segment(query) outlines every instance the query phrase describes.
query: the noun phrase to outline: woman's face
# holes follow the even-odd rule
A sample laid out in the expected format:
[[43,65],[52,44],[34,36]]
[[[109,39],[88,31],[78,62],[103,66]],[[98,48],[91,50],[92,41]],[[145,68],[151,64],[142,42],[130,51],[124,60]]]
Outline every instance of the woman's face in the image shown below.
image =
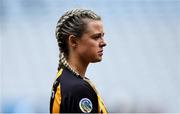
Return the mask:
[[81,60],[82,60],[89,63],[92,62],[98,62],[102,60],[103,52],[103,47],[106,46],[106,43],[105,43],[103,38],[104,34],[102,21],[88,20],[89,21],[85,21],[87,22],[86,31],[78,41],[78,45],[76,49],[76,51]]

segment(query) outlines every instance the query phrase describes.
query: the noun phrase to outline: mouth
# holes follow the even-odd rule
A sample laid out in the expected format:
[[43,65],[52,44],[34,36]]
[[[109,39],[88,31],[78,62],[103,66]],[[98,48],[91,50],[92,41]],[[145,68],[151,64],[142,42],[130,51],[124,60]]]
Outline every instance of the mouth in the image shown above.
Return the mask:
[[98,52],[98,53],[101,57],[103,54],[103,50],[99,51]]

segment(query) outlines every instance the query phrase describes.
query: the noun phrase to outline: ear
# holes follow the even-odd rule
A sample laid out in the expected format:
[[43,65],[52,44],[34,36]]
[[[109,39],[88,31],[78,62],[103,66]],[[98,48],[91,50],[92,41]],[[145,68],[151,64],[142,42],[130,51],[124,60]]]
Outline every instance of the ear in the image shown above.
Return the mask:
[[73,35],[69,35],[68,40],[69,46],[73,48],[76,48],[78,44],[77,42],[77,38]]

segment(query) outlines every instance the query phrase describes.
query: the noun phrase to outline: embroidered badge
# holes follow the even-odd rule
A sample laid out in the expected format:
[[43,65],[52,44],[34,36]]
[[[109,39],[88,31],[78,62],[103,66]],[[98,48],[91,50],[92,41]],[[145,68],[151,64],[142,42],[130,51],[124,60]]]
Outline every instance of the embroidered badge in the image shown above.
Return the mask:
[[79,106],[82,112],[87,113],[91,112],[93,108],[92,103],[88,98],[82,98],[79,103]]

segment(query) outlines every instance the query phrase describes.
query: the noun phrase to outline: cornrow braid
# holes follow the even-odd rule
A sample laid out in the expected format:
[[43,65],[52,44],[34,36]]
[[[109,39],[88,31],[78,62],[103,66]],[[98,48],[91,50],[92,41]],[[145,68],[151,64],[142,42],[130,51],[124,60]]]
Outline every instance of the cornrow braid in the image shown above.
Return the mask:
[[59,61],[59,65],[58,70],[59,70],[61,62],[62,62],[60,57],[62,57],[61,54],[62,52],[64,55],[63,57],[66,59],[68,55],[69,50],[68,47],[67,40],[69,36],[69,35],[73,35],[78,38],[80,38],[86,30],[86,28],[85,30],[87,23],[83,20],[86,19],[97,20],[101,20],[100,16],[99,16],[92,11],[90,10],[79,9],[75,9],[73,10],[67,11],[64,15],[63,14],[59,20],[58,20],[56,28],[55,33],[59,48],[60,53],[61,52],[59,56],[60,60]]
[[69,64],[64,56],[64,53],[61,53],[60,58],[60,63],[68,69],[75,75],[79,77],[81,77],[79,73],[74,70]]

